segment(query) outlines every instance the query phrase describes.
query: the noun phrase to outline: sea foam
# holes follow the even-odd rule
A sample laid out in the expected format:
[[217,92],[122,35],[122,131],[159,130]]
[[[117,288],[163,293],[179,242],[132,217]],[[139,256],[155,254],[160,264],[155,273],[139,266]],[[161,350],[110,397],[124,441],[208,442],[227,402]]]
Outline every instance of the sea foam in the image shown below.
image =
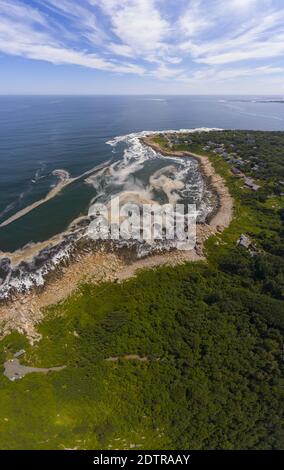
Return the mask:
[[[190,158],[166,157],[141,142],[141,138],[150,135],[154,135],[161,132],[176,133],[208,132],[219,129],[199,128],[201,129],[186,129],[163,131],[147,131],[120,136],[108,141],[107,144],[115,148],[122,144],[124,148],[122,157],[113,162],[109,161],[82,174],[77,179],[84,177],[86,182],[93,185],[97,194],[93,201],[108,202],[113,194],[121,195],[123,201],[127,202],[132,199],[143,203],[155,201],[157,191],[162,192],[169,202],[174,203],[189,196],[195,200],[198,206],[199,220],[203,222],[212,208],[210,197],[210,191],[198,169],[198,165],[196,161]],[[7,300],[13,294],[26,292],[35,287],[43,286],[49,273],[56,270],[58,266],[68,261],[76,251],[77,242],[86,236],[88,223],[86,217],[86,224],[80,227],[73,223],[61,241],[40,251],[31,261],[23,261],[13,266],[5,254],[0,260],[0,300]],[[174,248],[174,242],[163,240],[149,246],[144,243],[139,244],[125,241],[118,242],[117,248],[125,247],[134,248],[137,253],[137,257],[145,256],[151,253]],[[151,170],[145,182],[139,175],[139,171],[145,171],[145,166],[155,164]],[[154,167],[157,162],[164,164],[159,168]],[[190,176],[190,185],[188,182]]]

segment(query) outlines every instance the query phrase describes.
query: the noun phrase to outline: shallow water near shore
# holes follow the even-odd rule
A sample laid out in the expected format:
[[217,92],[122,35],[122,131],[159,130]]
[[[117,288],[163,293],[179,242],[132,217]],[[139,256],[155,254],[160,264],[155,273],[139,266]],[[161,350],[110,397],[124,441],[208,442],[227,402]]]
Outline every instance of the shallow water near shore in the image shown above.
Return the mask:
[[[68,171],[73,178],[111,159],[113,163],[121,161],[128,144],[124,141],[118,142],[115,148],[107,143],[120,136],[147,130],[159,130],[204,127],[274,130],[284,130],[284,108],[280,103],[255,101],[255,97],[231,97],[172,97],[164,96],[159,98],[143,96],[121,97],[55,97],[0,97],[0,224],[17,212],[44,197],[58,181],[53,171],[60,168]],[[14,251],[29,243],[43,241],[63,231],[76,217],[87,213],[91,200],[99,195],[94,179],[90,185],[84,181],[77,181],[62,190],[59,195],[9,225],[0,228],[0,251]],[[147,185],[150,175],[168,163],[144,161],[138,156],[135,169],[125,162],[124,170],[120,164],[120,178],[124,171],[126,190],[138,184]],[[115,191],[113,183],[106,191]]]

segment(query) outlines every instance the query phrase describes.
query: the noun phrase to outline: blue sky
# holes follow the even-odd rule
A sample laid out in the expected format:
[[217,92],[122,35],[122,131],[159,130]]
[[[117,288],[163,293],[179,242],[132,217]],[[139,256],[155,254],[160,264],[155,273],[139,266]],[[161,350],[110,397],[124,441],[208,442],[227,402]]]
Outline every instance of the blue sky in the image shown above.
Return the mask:
[[141,94],[145,93],[200,94],[284,94],[284,0],[28,0],[0,0],[0,94],[7,94]]

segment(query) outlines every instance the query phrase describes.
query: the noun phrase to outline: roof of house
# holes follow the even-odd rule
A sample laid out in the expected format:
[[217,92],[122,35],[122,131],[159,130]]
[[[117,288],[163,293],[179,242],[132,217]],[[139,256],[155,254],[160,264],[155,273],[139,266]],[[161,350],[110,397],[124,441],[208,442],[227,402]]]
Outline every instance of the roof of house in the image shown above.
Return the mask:
[[245,248],[249,248],[251,245],[251,241],[246,235],[242,234],[239,239],[237,244],[240,246],[244,247]]

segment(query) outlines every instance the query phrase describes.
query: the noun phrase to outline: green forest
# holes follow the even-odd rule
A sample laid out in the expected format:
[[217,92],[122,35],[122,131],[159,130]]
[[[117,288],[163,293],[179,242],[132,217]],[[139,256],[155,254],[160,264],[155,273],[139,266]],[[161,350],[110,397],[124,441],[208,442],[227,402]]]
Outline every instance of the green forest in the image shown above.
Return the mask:
[[[284,290],[284,209],[281,189],[284,163],[284,133],[224,131],[180,136],[173,149],[195,151],[208,155],[217,172],[224,178],[235,201],[234,218],[229,228],[206,241],[207,261],[141,271],[137,277],[122,283],[84,284],[64,303],[48,308],[45,319],[38,327],[43,339],[31,347],[24,335],[14,332],[0,342],[1,365],[19,349],[26,349],[23,364],[41,367],[67,366],[64,370],[46,374],[32,374],[12,383],[0,373],[0,449],[284,449],[283,414],[284,384],[284,310],[283,306]],[[205,149],[209,140],[230,148],[245,161],[242,171],[257,181],[260,189],[254,192],[243,186],[243,179],[233,176],[228,158]],[[242,233],[252,240],[252,248],[248,250],[236,244]],[[167,147],[169,141],[158,135],[157,142]]]

